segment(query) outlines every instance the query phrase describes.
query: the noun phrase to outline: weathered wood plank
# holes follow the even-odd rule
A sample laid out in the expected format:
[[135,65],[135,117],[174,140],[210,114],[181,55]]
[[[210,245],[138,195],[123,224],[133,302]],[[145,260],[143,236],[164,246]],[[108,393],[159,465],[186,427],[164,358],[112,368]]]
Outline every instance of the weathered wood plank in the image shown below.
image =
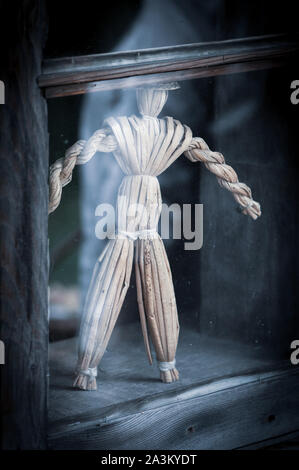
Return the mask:
[[57,449],[165,449],[230,449],[243,446],[249,443],[278,436],[290,430],[297,430],[299,425],[299,416],[295,413],[298,408],[299,374],[298,370],[279,371],[226,378],[177,392],[159,402],[159,397],[152,401],[148,398],[140,401],[134,411],[130,408],[131,413],[121,414],[119,410],[110,409],[108,413],[95,413],[91,415],[76,415],[76,422],[68,423],[62,421],[53,428],[50,435],[50,446]]
[[89,92],[136,86],[142,84],[147,84],[157,81],[182,80],[253,70],[282,66],[287,60],[293,58],[299,49],[299,35],[295,34],[288,34],[246,38],[208,43],[191,44],[187,45],[134,51],[63,58],[45,60],[43,68],[43,72],[39,78],[39,86],[46,89],[47,98],[85,93]]
[[3,29],[5,36],[0,38],[1,49],[1,78],[5,85],[5,104],[0,106],[1,185],[0,198],[0,237],[1,257],[0,280],[0,339],[5,342],[6,364],[0,366],[1,382],[1,428],[2,432],[1,445],[2,449],[38,449],[46,447],[47,393],[47,354],[48,342],[47,297],[48,272],[47,265],[47,199],[48,149],[47,110],[46,103],[37,84],[37,76],[41,73],[42,52],[47,26],[43,1],[29,0],[18,4],[17,10],[13,2],[0,2],[0,17],[7,27]]
[[263,356],[259,353],[260,348],[252,348],[224,340],[217,340],[202,335],[188,327],[182,324],[177,355],[177,364],[180,371],[180,378],[179,382],[166,385],[160,382],[158,368],[154,365],[150,367],[145,353],[140,324],[122,325],[118,325],[113,333],[106,352],[100,364],[99,373],[99,390],[91,394],[71,389],[76,361],[77,348],[75,339],[53,343],[50,348],[50,366],[51,376],[49,416],[50,423],[81,412],[93,411],[137,399],[141,399],[148,395],[153,395],[171,391],[210,379],[219,378],[219,370],[222,375],[231,375],[243,373],[249,369],[264,369],[269,366],[273,368],[276,363],[269,358]]
[[293,448],[293,450],[299,450],[299,428],[298,430],[275,437],[250,444],[239,448],[243,450],[250,450],[263,449],[267,450],[278,449],[284,449],[282,450]]
[[70,388],[75,360],[74,340],[51,344],[51,380],[49,444],[54,448],[102,449],[165,448],[171,449],[232,448],[267,439],[299,428],[299,418],[292,417],[298,405],[297,391],[299,368],[286,367],[285,362],[277,364],[259,348],[250,348],[236,343],[204,337],[184,325],[181,330],[177,360],[181,375],[180,382],[166,385],[157,380],[157,370],[147,365],[141,336],[136,329],[136,325],[117,328],[107,352],[100,365],[98,391],[89,393],[75,390]]
[[43,72],[38,81],[41,87],[46,87],[67,84],[87,82],[141,75],[191,69],[195,68],[266,59],[278,56],[284,56],[299,49],[299,33],[292,34],[261,36],[206,43],[191,44],[179,46],[165,47],[124,52],[119,52],[44,60]]
[[173,81],[181,81],[199,78],[203,78],[259,70],[263,70],[286,66],[292,60],[298,59],[297,53],[284,56],[278,56],[270,59],[250,61],[230,64],[201,67],[197,68],[160,73],[155,73],[144,75],[139,75],[121,78],[110,79],[106,79],[98,81],[75,83],[64,85],[45,87],[45,95],[47,99],[67,96],[78,95],[93,92],[105,91],[121,89],[132,88],[143,85],[150,85],[158,82],[165,83]]

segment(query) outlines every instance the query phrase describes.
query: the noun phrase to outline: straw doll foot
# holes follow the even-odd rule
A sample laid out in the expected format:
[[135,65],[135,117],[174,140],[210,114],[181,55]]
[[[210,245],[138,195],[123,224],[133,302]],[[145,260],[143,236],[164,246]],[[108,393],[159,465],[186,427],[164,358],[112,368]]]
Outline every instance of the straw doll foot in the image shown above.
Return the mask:
[[95,377],[89,377],[85,375],[79,374],[76,378],[73,384],[74,389],[75,388],[78,388],[82,390],[90,391],[94,391],[97,390],[97,386],[96,379]]
[[178,380],[179,378],[179,373],[177,369],[175,368],[170,370],[164,371],[160,371],[160,378],[162,382],[167,383],[171,383]]

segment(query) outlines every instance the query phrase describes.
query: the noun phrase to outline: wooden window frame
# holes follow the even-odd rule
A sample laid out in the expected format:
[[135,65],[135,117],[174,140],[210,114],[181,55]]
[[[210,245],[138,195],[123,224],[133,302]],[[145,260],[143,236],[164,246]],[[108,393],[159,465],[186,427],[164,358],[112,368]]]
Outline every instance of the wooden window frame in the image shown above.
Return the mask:
[[[5,275],[1,279],[4,321],[1,332],[7,351],[7,363],[1,371],[2,385],[2,425],[6,433],[0,446],[5,449],[39,449],[47,447],[48,320],[47,299],[48,282],[47,275],[47,198],[48,144],[46,99],[92,92],[133,87],[142,84],[222,75],[284,66],[298,59],[298,33],[257,37],[145,50],[44,60],[42,65],[42,51],[47,23],[41,1],[35,3],[33,16],[30,4],[25,3],[20,6],[22,10],[16,21],[12,11],[15,37],[1,63],[9,71],[1,78],[5,82],[7,107],[2,143],[5,150],[5,174],[6,182],[1,219],[1,237],[2,249],[5,254]],[[205,406],[204,415],[212,414],[216,396],[227,405],[224,422],[231,439],[226,441],[228,448],[265,445],[265,441],[280,440],[299,433],[299,417],[294,415],[299,406],[299,368],[283,368],[272,371],[266,371],[242,377],[229,377],[207,384],[196,385],[184,395],[172,397],[177,406],[178,402],[192,413],[196,406]],[[87,415],[81,417],[86,430],[91,432],[99,449],[106,427],[96,423],[97,416],[90,422]],[[262,410],[266,418],[276,406],[278,398],[282,401],[278,423],[275,429],[270,428],[268,422],[256,422]],[[201,431],[201,438],[224,440],[221,426],[209,422]],[[144,399],[134,418],[141,423],[152,411]],[[247,429],[257,427],[257,443],[237,440],[240,433],[246,437]],[[63,439],[69,432],[62,427],[50,433],[50,439]],[[246,417],[236,412],[241,395],[247,404]],[[79,437],[83,429],[74,427],[73,435]],[[168,420],[166,414],[160,413],[160,424]],[[166,403],[156,402],[156,414]],[[290,416],[293,416],[293,429],[289,428]],[[30,179],[18,176],[30,173]],[[13,118],[9,107],[13,101]],[[24,63],[29,64],[27,70],[23,71]],[[290,394],[289,406],[284,406]],[[17,76],[14,70],[22,70]],[[14,56],[13,64],[9,57]]]
[[[133,51],[62,58],[45,60],[43,66],[43,71],[38,81],[39,85],[44,91],[47,99],[93,92],[129,88],[157,82],[181,81],[195,78],[210,77],[228,74],[283,67],[298,57],[299,47],[299,35],[296,33],[254,37],[207,43],[202,43]],[[228,448],[254,448],[299,435],[299,416],[294,429],[290,430],[287,425],[296,407],[299,407],[299,398],[292,402],[291,410],[274,407],[274,402],[279,398],[283,384],[285,394],[293,394],[294,387],[298,389],[298,380],[299,372],[284,364],[279,369],[258,371],[247,376],[222,377],[209,384],[194,385],[188,389],[188,400],[184,399],[185,390],[175,391],[163,400],[158,396],[150,401],[146,398],[137,400],[136,406],[131,403],[130,411],[136,422],[136,440],[147,418],[147,414],[156,413],[155,425],[161,430],[167,421],[172,419],[171,407],[166,408],[161,415],[161,410],[165,404],[180,403],[181,411],[184,417],[192,414],[195,406],[200,410],[204,403],[204,414],[212,413],[217,403],[226,403],[226,410],[223,419],[227,429],[227,437],[222,444]],[[50,431],[50,444],[55,448],[72,448],[89,446],[89,438],[82,437],[82,430],[88,430],[95,448],[101,448],[101,441],[104,440],[106,449],[109,441],[113,449],[114,436],[110,427],[105,427],[110,412],[115,415],[114,406],[103,419],[101,409],[96,416],[85,411],[76,416],[76,422],[68,417],[52,425]],[[211,433],[211,422],[206,430],[203,421],[200,440],[205,448],[213,447],[213,440],[218,441],[223,438],[220,427],[215,422]],[[245,399],[250,404],[251,424],[257,442],[253,443],[249,433],[247,438],[245,422],[240,415],[239,402]],[[166,439],[161,444],[161,431],[157,440],[150,430],[146,440],[146,427],[145,426],[145,441],[154,446],[174,445],[174,435],[171,442]],[[282,415],[286,426],[281,426],[272,432],[268,423],[276,418],[270,410],[274,409]],[[127,413],[126,404],[120,404],[115,422],[120,421],[120,427],[126,429],[125,417]],[[199,438],[195,435],[193,440],[189,439],[190,445]],[[180,446],[179,437],[175,445]],[[258,421],[264,415],[264,422]],[[119,431],[116,424],[116,436]],[[134,437],[131,444],[134,448]],[[72,425],[72,433],[68,432]],[[112,426],[115,421],[111,418]],[[123,419],[119,419],[123,413]]]
[[298,56],[299,33],[261,36],[206,43],[187,44],[187,45],[102,54],[87,55],[45,60],[43,64],[43,70],[38,80],[39,86],[45,90],[46,99],[92,92],[135,87],[140,85],[161,82],[178,81],[265,69],[284,66]]

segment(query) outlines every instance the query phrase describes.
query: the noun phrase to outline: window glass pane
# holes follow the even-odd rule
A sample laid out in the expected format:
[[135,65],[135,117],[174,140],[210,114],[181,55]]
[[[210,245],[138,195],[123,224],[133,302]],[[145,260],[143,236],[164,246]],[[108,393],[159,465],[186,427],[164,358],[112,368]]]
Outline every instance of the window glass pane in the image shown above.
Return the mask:
[[[154,117],[141,119],[134,88],[108,89],[114,81],[104,80],[105,91],[48,100],[51,164],[63,156],[67,148],[80,139],[88,140],[97,129],[107,128],[116,152],[98,150],[88,163],[74,167],[72,182],[64,187],[60,205],[49,217],[50,258],[50,361],[51,379],[49,412],[50,422],[61,430],[60,418],[71,417],[89,410],[108,416],[117,403],[120,418],[125,417],[128,401],[137,414],[141,409],[152,410],[154,396],[175,404],[177,396],[187,390],[190,398],[198,385],[222,383],[223,378],[241,383],[243,378],[291,367],[291,343],[298,338],[297,266],[298,222],[296,204],[298,200],[297,168],[297,121],[296,90],[290,86],[298,77],[293,64],[285,67],[185,80],[182,73],[178,88],[169,90],[167,99],[156,121]],[[103,12],[87,2],[85,10],[68,12],[62,5],[58,19],[53,2],[49,2],[50,28],[45,57],[51,58],[179,45],[296,31],[296,16],[287,8],[261,1],[246,2],[228,1],[203,2],[192,0],[142,0],[114,3]],[[155,239],[156,226],[147,219],[146,234],[137,219],[136,208],[132,212],[133,229],[121,226],[123,219],[128,223],[128,206],[118,198],[118,191],[130,201],[139,203],[142,198],[156,201],[160,185],[163,205],[158,227],[164,245]],[[184,135],[191,160],[187,158],[182,149],[169,167],[164,170],[163,162],[169,146],[179,147],[184,139],[178,136],[182,125],[187,125],[196,141]],[[256,221],[243,213],[233,193],[245,191],[249,199],[239,199],[251,214],[258,211],[258,205],[250,199],[250,192],[242,183],[250,187],[254,201],[261,204],[262,215]],[[132,247],[125,251],[118,242],[112,250],[113,229]],[[74,377],[78,388],[99,388],[94,394],[76,393],[71,387]],[[142,105],[146,115],[152,113],[155,101],[148,99]],[[79,338],[79,326],[88,311],[91,319],[83,324],[86,332]],[[99,225],[104,219],[110,236],[104,240]],[[173,287],[176,301],[180,331],[176,351],[177,329]],[[145,235],[154,238],[148,245],[134,238]],[[266,413],[262,419],[275,424],[276,415]],[[172,275],[172,286],[162,246],[165,248]],[[161,137],[155,153],[150,143]],[[88,292],[95,263],[95,281]],[[76,374],[78,344],[82,345]],[[161,167],[157,170],[157,155],[161,156]],[[154,366],[149,366],[147,358],[151,354]],[[62,446],[63,438],[55,442],[56,447]],[[118,227],[116,207],[121,215]],[[118,120],[119,116],[139,118]],[[86,351],[92,342],[91,357]]]
[[[293,72],[292,67],[265,71],[259,71],[180,82],[180,89],[169,91],[169,97],[159,117],[172,116],[191,128],[194,136],[203,138],[211,149],[221,153],[238,174],[239,180],[251,188],[254,200],[261,203],[262,216],[255,221],[242,214],[231,192],[219,186],[212,166],[191,162],[182,155],[158,177],[165,205],[177,204],[182,218],[188,204],[192,214],[192,229],[196,224],[196,204],[203,204],[202,247],[194,250],[186,250],[186,238],[173,238],[173,223],[170,223],[170,237],[164,241],[171,268],[181,327],[177,355],[177,366],[182,378],[170,386],[174,388],[202,381],[208,378],[278,367],[281,361],[290,364],[290,345],[298,333],[298,319],[296,315],[296,280],[297,268],[294,255],[298,239],[295,204],[298,199],[295,169],[296,133],[295,108],[290,99]],[[124,176],[112,154],[98,152],[87,164],[75,168],[73,182],[64,188],[61,205],[50,217],[49,233],[52,258],[56,250],[56,260],[51,275],[52,340],[74,335],[80,320],[93,266],[107,242],[96,237],[95,229],[100,217],[95,215],[95,209],[104,203],[115,207],[118,188]],[[101,404],[94,402],[87,393],[80,402],[83,407],[107,406],[126,398],[135,398],[165,390],[158,380],[158,369],[147,366],[136,300],[136,277],[133,269],[129,288],[111,340],[100,364]],[[49,100],[49,122],[52,162],[77,139],[88,139],[96,129],[101,128],[104,119],[110,116],[128,116],[138,113],[134,89],[89,94],[80,96]],[[56,390],[55,395],[63,403],[65,390],[71,374],[76,355],[75,341],[68,342],[52,348],[56,371],[52,379],[54,384],[64,384],[60,392]],[[52,402],[53,420],[60,415]],[[65,347],[68,351],[61,362],[61,351]],[[58,249],[64,238],[66,249]],[[183,231],[189,229],[181,222]]]

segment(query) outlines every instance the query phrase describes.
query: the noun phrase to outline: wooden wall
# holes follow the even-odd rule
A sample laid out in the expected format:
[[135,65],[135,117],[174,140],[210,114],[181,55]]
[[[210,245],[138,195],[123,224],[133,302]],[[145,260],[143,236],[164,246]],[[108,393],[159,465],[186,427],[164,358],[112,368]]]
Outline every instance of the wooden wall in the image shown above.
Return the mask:
[[47,298],[48,273],[47,260],[47,187],[48,151],[47,108],[46,103],[37,85],[37,76],[41,73],[42,49],[47,31],[47,24],[43,0],[26,0],[17,4],[13,2],[0,2],[0,13],[1,23],[7,27],[2,28],[0,78],[5,83],[6,103],[0,106],[1,187],[0,192],[0,251],[1,255],[0,282],[0,338],[5,344],[5,365],[0,365],[1,381],[1,395],[0,400],[2,437],[0,446],[4,449],[37,449],[46,447],[47,356],[48,340]]
[[214,117],[209,144],[212,149],[222,152],[228,162],[236,171],[240,180],[251,187],[254,199],[261,203],[262,217],[254,222],[237,211],[237,206],[229,192],[217,186],[214,177],[202,168],[200,179],[200,199],[204,206],[204,243],[200,254],[199,267],[200,298],[199,305],[199,324],[201,331],[219,337],[225,337],[266,349],[280,358],[288,358],[290,354],[290,343],[299,335],[297,286],[298,272],[298,220],[297,209],[298,195],[297,172],[298,164],[296,160],[297,146],[296,139],[299,107],[290,103],[290,83],[297,75],[293,64],[288,68],[218,77],[215,82]]

